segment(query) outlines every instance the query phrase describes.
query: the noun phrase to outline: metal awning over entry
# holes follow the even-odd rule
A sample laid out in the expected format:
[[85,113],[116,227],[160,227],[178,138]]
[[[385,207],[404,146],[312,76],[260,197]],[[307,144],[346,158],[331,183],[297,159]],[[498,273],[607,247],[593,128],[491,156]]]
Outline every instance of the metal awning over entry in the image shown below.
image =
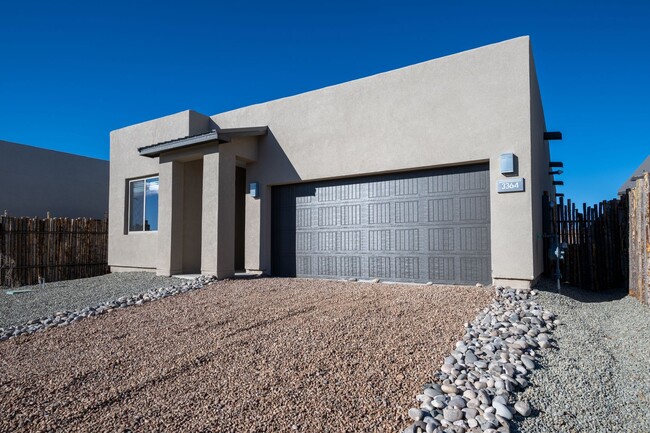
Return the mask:
[[378,278],[389,281],[459,284],[491,283],[489,169],[487,164],[473,165],[272,187],[272,271],[273,275],[321,278]]
[[158,157],[161,153],[174,150],[183,149],[192,146],[214,142],[219,143],[226,143],[231,141],[233,137],[261,136],[266,134],[268,130],[267,126],[259,127],[231,128],[226,129],[214,130],[201,134],[181,138],[138,148],[140,156],[154,157]]

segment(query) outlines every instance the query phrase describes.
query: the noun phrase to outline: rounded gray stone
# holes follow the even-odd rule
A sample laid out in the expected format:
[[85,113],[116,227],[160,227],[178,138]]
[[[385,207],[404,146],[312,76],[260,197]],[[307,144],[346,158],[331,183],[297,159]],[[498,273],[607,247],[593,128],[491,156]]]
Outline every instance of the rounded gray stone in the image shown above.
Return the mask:
[[521,400],[515,403],[514,407],[517,412],[521,415],[526,417],[530,415],[531,413],[531,409],[530,405],[527,401]]
[[459,396],[458,396],[451,398],[448,404],[448,407],[456,407],[454,408],[462,409],[466,407],[466,403],[465,399]]
[[455,358],[452,356],[448,356],[444,359],[444,363],[446,364],[453,365],[457,363],[456,358]]
[[433,398],[439,395],[440,395],[444,394],[440,390],[433,388],[425,388],[423,392],[426,396]]
[[476,393],[472,390],[465,390],[462,395],[467,399],[469,400],[477,398],[476,397]]
[[475,361],[474,362],[474,366],[480,369],[484,369],[487,368],[488,364],[488,363],[482,360],[477,360]]
[[463,411],[466,419],[471,419],[476,418],[476,417],[478,414],[479,413],[477,409],[471,408],[470,408],[463,409]]
[[445,408],[443,411],[443,415],[444,419],[452,423],[459,420],[463,419],[463,413],[460,409],[450,408]]
[[458,389],[457,386],[450,384],[443,384],[441,387],[441,389],[444,393],[449,394],[456,394],[458,393]]
[[443,409],[448,406],[444,400],[434,399],[436,400],[432,400],[431,405],[435,408],[439,409]]
[[503,404],[498,401],[493,400],[492,405],[495,409],[496,416],[497,415],[509,420],[513,418],[513,415],[506,405]]
[[408,415],[412,420],[416,421],[420,421],[424,418],[424,414],[422,410],[416,408],[412,408],[408,410]]

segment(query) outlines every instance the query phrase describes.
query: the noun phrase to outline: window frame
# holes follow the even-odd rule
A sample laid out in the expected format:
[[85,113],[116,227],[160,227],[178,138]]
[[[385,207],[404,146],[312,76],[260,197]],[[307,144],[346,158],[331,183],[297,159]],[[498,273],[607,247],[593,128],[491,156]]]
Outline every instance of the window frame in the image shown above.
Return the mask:
[[[153,233],[157,233],[158,229],[154,230],[145,230],[146,224],[146,189],[147,181],[151,179],[156,179],[160,181],[158,174],[145,177],[129,179],[127,183],[127,196],[126,198],[128,211],[127,212],[127,219],[126,224],[127,234]],[[144,186],[142,208],[143,219],[142,222],[142,230],[131,230],[131,215],[132,211],[131,202],[131,184],[134,182],[138,182],[143,180]]]

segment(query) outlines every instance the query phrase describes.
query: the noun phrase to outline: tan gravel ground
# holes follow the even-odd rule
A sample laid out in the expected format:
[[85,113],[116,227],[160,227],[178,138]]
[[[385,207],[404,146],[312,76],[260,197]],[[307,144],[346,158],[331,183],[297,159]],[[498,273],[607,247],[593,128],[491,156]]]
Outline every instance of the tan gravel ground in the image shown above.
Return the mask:
[[463,325],[491,301],[493,292],[485,288],[373,284],[293,279],[226,280],[200,290],[134,307],[122,309],[63,328],[0,342],[0,431],[185,431],[208,432],[352,432],[367,431],[396,432],[408,425],[405,418],[417,392],[463,333]]

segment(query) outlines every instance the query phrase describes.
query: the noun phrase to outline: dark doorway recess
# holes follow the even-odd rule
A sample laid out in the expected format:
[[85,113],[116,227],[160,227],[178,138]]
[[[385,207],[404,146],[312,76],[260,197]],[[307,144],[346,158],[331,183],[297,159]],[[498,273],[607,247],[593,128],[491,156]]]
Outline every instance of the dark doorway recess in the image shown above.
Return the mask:
[[242,167],[236,167],[235,190],[235,271],[245,271],[245,207],[246,185],[246,169]]
[[182,213],[183,211],[182,226],[183,233],[182,242],[182,273],[187,274],[196,274],[201,272],[202,217],[203,171],[203,160],[199,159],[182,163],[183,165],[183,199]]

